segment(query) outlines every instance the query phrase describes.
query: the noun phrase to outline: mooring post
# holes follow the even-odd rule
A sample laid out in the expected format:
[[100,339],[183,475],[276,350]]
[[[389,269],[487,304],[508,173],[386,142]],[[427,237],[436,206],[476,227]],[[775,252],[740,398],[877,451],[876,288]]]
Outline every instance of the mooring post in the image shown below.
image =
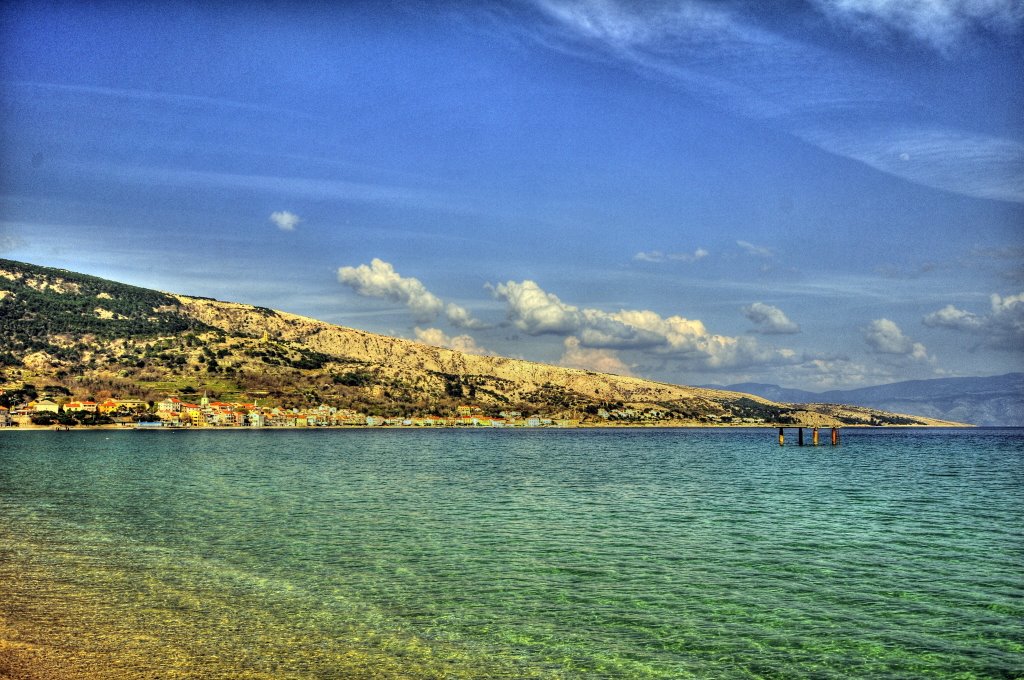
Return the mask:
[[832,427],[831,432],[831,445],[836,447],[839,443],[839,436],[837,427]]
[[780,426],[778,435],[779,445],[782,446],[784,445],[784,429]]
[[801,428],[798,428],[798,446],[804,446],[804,431],[803,427],[799,427]]
[[819,446],[819,432],[818,427],[814,427],[812,431],[812,442],[813,446]]

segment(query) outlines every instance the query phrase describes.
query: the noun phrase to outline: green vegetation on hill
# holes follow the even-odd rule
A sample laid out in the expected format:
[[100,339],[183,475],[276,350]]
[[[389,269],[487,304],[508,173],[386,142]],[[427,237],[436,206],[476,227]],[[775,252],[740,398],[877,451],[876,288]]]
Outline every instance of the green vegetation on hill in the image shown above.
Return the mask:
[[74,342],[58,343],[54,339],[64,335],[70,340],[87,336],[102,340],[148,338],[209,329],[207,325],[181,313],[177,299],[163,293],[89,276],[0,259],[0,336],[5,339],[0,354],[0,364],[17,365],[26,354],[41,351],[68,360],[79,358],[81,349]]

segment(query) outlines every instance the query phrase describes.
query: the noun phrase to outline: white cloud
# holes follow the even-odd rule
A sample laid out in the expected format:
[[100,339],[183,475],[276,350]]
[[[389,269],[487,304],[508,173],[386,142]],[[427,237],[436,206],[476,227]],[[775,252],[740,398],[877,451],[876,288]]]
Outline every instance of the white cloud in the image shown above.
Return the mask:
[[481,346],[468,334],[453,336],[446,335],[442,330],[435,328],[428,328],[424,329],[417,327],[414,330],[416,341],[424,344],[451,349],[468,354],[481,355],[489,355],[493,353]]
[[217,108],[234,109],[261,113],[284,114],[304,120],[314,120],[314,116],[306,112],[243,102],[227,99],[178,94],[156,91],[112,88],[86,85],[74,85],[24,81],[6,81],[4,85],[24,88],[32,92],[54,92],[62,98],[77,95],[82,95],[117,100],[118,107],[123,107],[126,101],[154,102],[163,112],[170,106],[189,107],[190,112],[196,105]]
[[473,317],[467,309],[454,303],[445,304],[440,298],[428,290],[420,280],[412,277],[404,277],[396,272],[392,264],[374,258],[369,265],[363,264],[356,267],[347,266],[338,269],[338,281],[352,288],[360,295],[387,299],[405,304],[414,314],[417,321],[422,322],[433,321],[443,312],[450,323],[459,328],[474,329],[488,328],[488,325]]
[[445,314],[450,323],[459,328],[474,329],[479,329],[488,328],[487,324],[473,317],[467,309],[454,303],[448,303],[445,308]]
[[474,209],[463,198],[423,189],[383,184],[371,184],[353,181],[302,177],[213,172],[155,167],[100,164],[83,164],[78,166],[70,165],[81,172],[103,177],[111,177],[126,183],[146,185],[155,183],[162,185],[183,186],[193,190],[238,190],[244,192],[265,192],[271,195],[320,200],[350,201],[407,205],[455,212]]
[[743,308],[744,315],[755,324],[755,332],[766,334],[793,334],[801,332],[799,325],[791,321],[781,309],[761,302],[757,302]]
[[[756,10],[744,11],[735,3],[630,3],[613,0],[533,0],[555,25],[533,31],[542,44],[577,55],[627,64],[644,77],[669,82],[707,104],[772,125],[826,151],[861,162],[881,171],[922,185],[970,196],[1024,203],[1024,176],[1021,171],[1022,145],[1015,140],[977,133],[973,129],[944,129],[936,115],[930,120],[915,116],[915,127],[894,131],[893,114],[921,111],[917,97],[867,69],[853,69],[847,56],[830,51],[825,40],[804,42],[774,31]],[[836,21],[883,33],[895,31],[944,49],[958,47],[966,33],[986,29],[1018,34],[1024,24],[1024,4],[1018,0],[814,0],[824,13]]]
[[925,316],[922,321],[926,326],[950,329],[975,334],[981,337],[983,344],[994,348],[1019,351],[1024,350],[1024,292],[1016,295],[1001,296],[997,294],[990,295],[990,313],[983,315],[960,309],[950,305]]
[[923,344],[914,341],[903,333],[897,324],[887,318],[880,318],[871,322],[864,332],[864,339],[875,353],[882,354],[903,356],[914,360],[925,360],[929,359],[926,349]]
[[667,254],[657,250],[636,253],[633,257],[633,261],[652,262],[656,263],[670,261],[677,261],[689,263],[695,262],[708,256],[711,253],[703,248],[698,248],[692,253],[671,253]]
[[766,259],[770,259],[774,257],[774,252],[769,248],[763,246],[759,246],[743,240],[737,240],[737,245],[747,254],[754,257],[758,257]]
[[1024,292],[1016,295],[1011,295],[1004,298],[997,294],[991,294],[990,299],[993,316],[1020,316],[1024,309]]
[[985,325],[985,318],[974,313],[959,309],[952,305],[947,306],[924,317],[923,322],[927,326],[948,328],[960,330],[979,330]]
[[614,350],[587,348],[582,347],[578,338],[571,336],[564,339],[565,350],[558,363],[562,366],[618,375],[632,375],[630,367],[622,361]]
[[941,50],[951,48],[968,33],[979,30],[992,30],[1009,33],[1018,30],[1024,18],[1024,6],[1017,0],[815,0],[815,4],[829,17],[863,31],[876,34],[892,31],[909,36]]
[[405,304],[414,314],[418,321],[429,321],[435,319],[444,306],[441,300],[427,289],[418,279],[399,275],[390,263],[374,258],[369,265],[363,264],[356,267],[347,266],[338,269],[338,281],[352,288],[362,296],[384,298]]
[[508,317],[517,328],[531,335],[554,334],[564,335],[574,333],[581,327],[582,315],[577,307],[563,303],[556,295],[545,292],[533,281],[525,280],[520,283],[511,281],[493,286],[494,294],[508,303]]
[[650,310],[622,310],[612,313],[596,309],[584,309],[562,302],[556,295],[546,292],[535,282],[526,280],[521,282],[510,281],[493,287],[495,296],[506,301],[508,317],[516,328],[530,335],[550,334],[577,337],[580,348],[605,349],[631,349],[670,355],[679,360],[692,361],[709,368],[765,363],[792,363],[795,359],[792,352],[761,347],[753,338],[724,336],[710,333],[701,321],[675,315],[666,318]]
[[876,126],[871,125],[834,129],[811,126],[801,131],[799,136],[835,154],[852,158],[880,171],[931,187],[982,198],[1019,202],[1024,201],[1024,145],[1018,141],[973,132],[964,132],[941,127],[911,128],[888,125]]
[[295,227],[303,220],[297,215],[287,211],[275,211],[270,216],[270,220],[275,223],[280,230],[285,231],[294,231]]

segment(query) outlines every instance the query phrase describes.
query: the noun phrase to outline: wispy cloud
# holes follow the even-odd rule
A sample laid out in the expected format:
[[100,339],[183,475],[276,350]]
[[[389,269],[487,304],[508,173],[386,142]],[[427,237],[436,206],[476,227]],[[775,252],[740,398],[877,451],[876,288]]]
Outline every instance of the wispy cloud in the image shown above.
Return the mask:
[[294,231],[297,225],[301,222],[301,218],[297,215],[288,211],[276,211],[270,214],[269,219],[276,224],[280,230],[289,232]]
[[91,85],[85,85],[18,80],[9,80],[1,82],[8,92],[19,90],[27,92],[50,93],[64,97],[75,95],[100,99],[157,103],[163,106],[171,105],[194,108],[199,107],[214,109],[232,109],[277,115],[286,114],[292,117],[304,119],[313,119],[314,117],[304,112],[223,98],[218,98],[192,95],[181,93],[125,88],[115,88]]
[[691,253],[664,253],[657,250],[637,252],[633,257],[633,261],[657,263],[672,261],[690,263],[696,262],[707,257],[711,253],[703,248],[698,248]]
[[[536,0],[536,4],[557,28],[535,30],[543,44],[633,66],[642,76],[673,83],[692,97],[730,112],[766,122],[822,149],[921,185],[975,197],[1024,203],[1024,151],[1017,141],[942,125],[938,111],[930,111],[910,94],[858,67],[847,58],[822,47],[778,34],[756,22],[756,12],[739,13],[735,4],[692,2],[626,4],[610,0]],[[818,0],[817,5],[836,21],[891,27],[933,44],[945,44],[972,27],[999,26],[1007,32],[1020,32],[1024,13],[1017,0]],[[908,122],[896,130],[891,123],[898,114]]]
[[109,165],[101,166],[68,164],[74,169],[97,176],[109,177],[125,183],[148,185],[180,186],[198,190],[213,190],[230,189],[271,195],[320,200],[326,199],[374,203],[390,203],[450,211],[460,209],[458,201],[444,194],[425,189],[333,179],[199,171],[170,168]]
[[896,129],[879,127],[845,129],[819,128],[801,130],[801,136],[828,151],[857,160],[876,169],[919,184],[976,197],[1015,202],[1024,201],[1024,143],[980,134],[940,128],[922,129]]
[[767,247],[753,244],[744,240],[740,240],[735,243],[748,255],[765,259],[770,259],[774,258],[774,251]]
[[6,234],[0,231],[0,253],[6,253],[14,251],[25,245],[25,241],[19,237],[11,234]]
[[967,34],[979,31],[1017,32],[1024,21],[1024,6],[1016,0],[814,0],[814,5],[834,20],[875,37],[894,33],[920,41],[942,51],[953,49]]

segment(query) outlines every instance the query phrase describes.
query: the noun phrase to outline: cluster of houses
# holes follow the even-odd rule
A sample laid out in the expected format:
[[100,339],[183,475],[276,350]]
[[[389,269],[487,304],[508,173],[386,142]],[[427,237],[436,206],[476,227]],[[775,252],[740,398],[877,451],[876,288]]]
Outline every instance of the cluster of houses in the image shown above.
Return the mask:
[[61,404],[48,398],[33,400],[14,408],[0,407],[0,427],[8,427],[30,419],[33,414],[83,413],[104,415],[122,420],[133,420],[139,415],[148,411],[149,406],[146,401],[130,399],[108,399],[98,402],[86,400],[68,402]]
[[203,397],[198,404],[186,402],[176,397],[169,397],[155,404],[156,413],[160,420],[149,426],[192,427],[290,427],[294,428],[354,426],[431,427],[577,427],[579,421],[539,417],[524,417],[517,411],[504,411],[497,417],[485,416],[479,407],[466,405],[457,406],[456,415],[448,417],[387,417],[368,415],[353,410],[323,405],[307,409],[261,406],[254,403],[233,403],[213,401]]
[[381,417],[326,405],[305,409],[264,406],[248,403],[212,401],[204,395],[196,404],[174,397],[168,397],[150,407],[147,402],[137,400],[71,401],[61,404],[49,399],[29,402],[13,410],[0,406],[0,428],[30,421],[33,414],[86,412],[110,416],[115,423],[137,427],[288,427],[292,428],[354,426],[431,427],[576,427],[580,423],[572,419],[557,419],[535,416],[525,417],[518,411],[504,411],[497,417],[485,416],[479,406],[459,405],[453,417]]

